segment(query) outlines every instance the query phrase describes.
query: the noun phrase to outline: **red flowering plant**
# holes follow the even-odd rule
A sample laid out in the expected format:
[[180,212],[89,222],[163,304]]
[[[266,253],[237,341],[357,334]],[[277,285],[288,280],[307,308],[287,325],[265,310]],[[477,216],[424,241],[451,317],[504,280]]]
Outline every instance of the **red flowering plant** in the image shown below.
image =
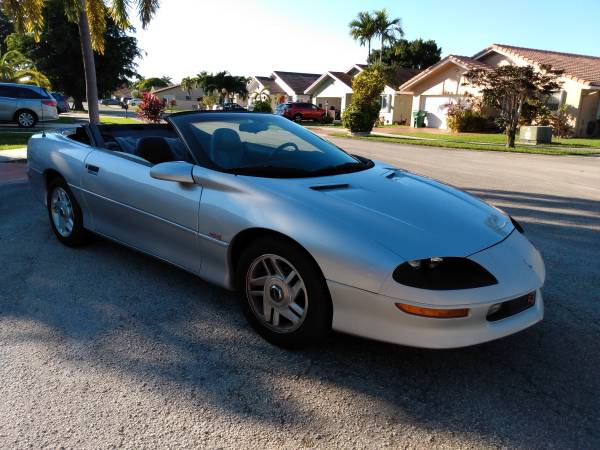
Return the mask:
[[142,101],[139,106],[137,114],[139,118],[147,122],[156,123],[160,122],[161,118],[161,114],[164,110],[165,106],[163,102],[151,93],[147,92],[143,94]]

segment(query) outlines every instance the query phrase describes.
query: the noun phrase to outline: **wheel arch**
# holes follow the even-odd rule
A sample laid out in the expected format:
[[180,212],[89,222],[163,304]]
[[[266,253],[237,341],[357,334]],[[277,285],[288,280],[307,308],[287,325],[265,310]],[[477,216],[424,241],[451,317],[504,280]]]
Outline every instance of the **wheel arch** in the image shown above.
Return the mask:
[[22,112],[28,112],[32,114],[34,116],[35,122],[39,121],[39,118],[36,112],[28,108],[20,108],[14,113],[13,117],[13,121],[17,122],[18,115]]
[[51,183],[58,179],[62,179],[62,180],[66,181],[64,177],[56,169],[50,168],[51,169],[46,169],[43,173],[44,198],[44,202],[47,206],[47,197],[49,188]]
[[284,240],[296,247],[306,255],[313,264],[326,286],[326,280],[322,270],[318,263],[311,253],[301,244],[297,241],[285,234],[268,228],[255,227],[246,229],[238,233],[230,242],[228,252],[228,262],[232,279],[234,279],[236,274],[238,261],[244,249],[252,242],[257,239],[271,238]]

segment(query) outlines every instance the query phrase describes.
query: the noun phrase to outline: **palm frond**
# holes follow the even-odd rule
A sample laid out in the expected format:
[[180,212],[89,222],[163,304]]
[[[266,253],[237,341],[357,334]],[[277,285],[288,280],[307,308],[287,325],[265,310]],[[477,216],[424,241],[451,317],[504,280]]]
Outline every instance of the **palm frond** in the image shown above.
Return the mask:
[[92,47],[100,54],[104,54],[104,36],[106,29],[106,19],[107,9],[103,0],[86,0],[86,12],[89,24],[91,38],[92,40]]
[[130,4],[130,0],[111,0],[111,4],[109,8],[109,12],[116,25],[123,29],[129,28],[131,25],[129,21],[127,10]]
[[45,0],[1,0],[0,5],[3,12],[14,20],[17,31],[27,33],[31,33],[36,41],[38,41],[44,25],[43,9],[44,9]]
[[137,0],[138,12],[139,17],[142,23],[142,27],[146,28],[148,24],[151,20],[158,9],[160,4],[160,0]]

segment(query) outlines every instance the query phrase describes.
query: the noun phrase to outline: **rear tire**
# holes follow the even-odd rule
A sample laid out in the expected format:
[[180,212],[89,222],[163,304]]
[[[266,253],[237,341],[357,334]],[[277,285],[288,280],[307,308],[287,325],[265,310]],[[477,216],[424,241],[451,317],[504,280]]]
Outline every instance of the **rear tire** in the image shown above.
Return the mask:
[[90,234],[83,226],[83,218],[80,206],[63,178],[58,178],[50,182],[47,193],[47,206],[50,224],[53,232],[59,241],[64,244],[71,247],[77,247],[90,241]]
[[237,264],[236,283],[240,296],[243,313],[250,324],[264,339],[275,345],[288,348],[299,348],[322,341],[331,330],[332,304],[326,283],[319,269],[302,248],[285,240],[276,238],[262,238],[252,243],[243,251]]
[[30,128],[34,126],[38,122],[38,118],[36,114],[32,111],[28,110],[20,110],[15,113],[15,120],[20,128]]

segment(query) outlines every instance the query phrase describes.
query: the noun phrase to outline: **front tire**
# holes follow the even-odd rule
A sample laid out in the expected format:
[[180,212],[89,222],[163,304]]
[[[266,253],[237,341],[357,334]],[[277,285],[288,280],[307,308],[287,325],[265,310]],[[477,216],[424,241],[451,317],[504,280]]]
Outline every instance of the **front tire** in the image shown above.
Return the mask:
[[83,226],[83,219],[81,209],[75,198],[66,183],[62,178],[58,178],[50,183],[47,193],[47,207],[51,227],[55,235],[60,242],[71,247],[76,247],[84,244],[89,241],[89,233]]
[[294,117],[294,121],[297,123],[301,123],[303,119],[303,118],[302,114],[296,114]]
[[33,127],[37,123],[38,119],[37,115],[33,112],[29,110],[19,110],[15,115],[15,120],[20,128],[29,128]]
[[281,239],[261,239],[248,246],[242,253],[237,265],[236,281],[244,314],[251,326],[264,338],[271,343],[282,347],[295,348],[306,346],[323,340],[331,329],[331,301],[325,280],[313,260],[298,246]]

